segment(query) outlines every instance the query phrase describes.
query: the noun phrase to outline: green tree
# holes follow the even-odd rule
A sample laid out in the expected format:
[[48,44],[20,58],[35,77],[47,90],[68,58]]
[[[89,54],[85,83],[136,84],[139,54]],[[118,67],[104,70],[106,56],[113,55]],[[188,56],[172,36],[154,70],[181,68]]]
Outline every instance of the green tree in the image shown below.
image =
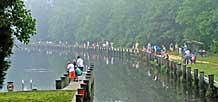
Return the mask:
[[[36,34],[35,29],[35,21],[31,16],[30,11],[26,10],[24,4],[22,0],[0,0],[0,34],[1,32],[0,37],[0,77],[3,78],[5,74],[4,71],[6,71],[9,67],[9,62],[8,58],[12,53],[12,46],[13,48],[15,38],[20,41],[26,44],[29,42],[29,37],[35,34]],[[0,80],[0,84],[1,83],[4,81]]]

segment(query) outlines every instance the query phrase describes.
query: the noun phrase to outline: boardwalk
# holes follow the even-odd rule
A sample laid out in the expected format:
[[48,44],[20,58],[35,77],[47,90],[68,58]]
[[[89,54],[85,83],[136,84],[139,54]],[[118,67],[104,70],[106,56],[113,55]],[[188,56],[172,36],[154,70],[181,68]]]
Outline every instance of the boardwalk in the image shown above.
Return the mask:
[[83,81],[85,78],[85,73],[86,75],[85,71],[82,76],[78,77],[79,79],[77,82],[73,81],[70,82],[69,85],[62,89],[63,90],[72,90],[76,91],[76,92],[72,99],[72,102],[76,102],[76,99],[77,89],[80,88],[80,84],[84,82]]

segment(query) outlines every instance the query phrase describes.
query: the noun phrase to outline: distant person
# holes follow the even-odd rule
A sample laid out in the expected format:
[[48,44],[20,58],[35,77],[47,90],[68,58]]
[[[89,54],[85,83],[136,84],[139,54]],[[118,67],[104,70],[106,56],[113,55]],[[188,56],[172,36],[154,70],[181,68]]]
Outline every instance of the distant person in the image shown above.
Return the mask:
[[189,64],[191,61],[192,56],[191,55],[190,50],[186,50],[185,52],[185,56],[183,58],[183,63]]
[[135,43],[135,49],[138,49],[139,43],[137,43],[139,42]]
[[113,48],[113,42],[110,42],[110,47]]
[[183,48],[184,53],[186,50],[188,50],[188,47],[186,43],[184,43]]
[[179,51],[178,50],[178,44],[176,42],[175,46],[175,50]]
[[178,54],[181,55],[182,55],[182,48],[180,46],[178,49]]
[[74,80],[75,76],[75,73],[74,66],[73,62],[68,62],[67,69],[69,72],[68,76],[69,76],[70,81]]
[[80,77],[82,74],[81,70],[79,70],[81,69],[77,67],[76,66],[75,71],[76,76],[75,81],[77,81],[81,79]]
[[196,63],[196,58],[195,54],[191,54],[191,62],[192,64]]
[[77,67],[75,71],[76,72],[76,76],[81,76],[81,72],[80,68]]
[[77,59],[77,67],[80,68],[81,71],[83,71],[84,65],[82,57],[81,59],[80,56],[78,56]]
[[167,53],[165,53],[164,58],[167,60],[169,60],[169,54]]
[[173,43],[170,43],[170,49],[171,53],[173,50],[174,52]]
[[164,52],[166,52],[166,48],[163,44],[162,47],[162,48]]
[[73,59],[74,70],[75,68],[76,70],[77,64],[76,59]]

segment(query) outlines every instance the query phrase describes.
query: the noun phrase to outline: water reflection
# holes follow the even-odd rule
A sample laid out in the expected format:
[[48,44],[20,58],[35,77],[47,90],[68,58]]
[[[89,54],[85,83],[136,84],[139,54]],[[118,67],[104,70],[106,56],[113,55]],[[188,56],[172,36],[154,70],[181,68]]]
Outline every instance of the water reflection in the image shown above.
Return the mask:
[[[60,77],[66,71],[64,66],[67,61],[74,58],[79,55],[83,57],[85,64],[88,65],[91,63],[95,63],[95,85],[94,90],[95,98],[95,102],[216,102],[216,99],[207,99],[200,97],[202,96],[199,92],[199,87],[193,88],[193,83],[184,83],[180,80],[175,80],[173,73],[165,74],[166,70],[162,69],[158,67],[147,67],[143,60],[133,56],[128,56],[123,55],[118,56],[116,55],[109,56],[108,53],[102,53],[98,54],[94,52],[88,52],[80,50],[69,50],[33,49],[26,49],[22,49],[16,50],[16,52],[12,58],[12,67],[8,70],[5,82],[10,81],[14,81],[16,90],[22,90],[22,86],[25,90],[31,89],[33,87],[39,89],[54,89],[54,80]],[[24,87],[22,85],[22,79],[24,82]],[[32,79],[32,86],[30,81]]]
[[96,66],[97,70],[96,70],[95,93],[95,102],[216,102],[215,99],[209,99],[200,97],[199,90],[198,86],[195,89],[193,83],[183,83],[182,80],[178,79],[177,75],[172,73],[166,74],[166,70],[162,69],[159,67],[148,67],[144,65],[144,62],[138,58],[131,57],[114,57],[114,65],[109,64],[111,56],[105,56],[103,57],[98,56],[97,60],[98,64]]
[[66,62],[76,56],[73,52],[74,51],[59,49],[49,49],[29,48],[17,48],[13,51],[14,53],[11,58],[12,63],[11,68],[9,68],[5,77],[2,91],[7,91],[6,86],[6,82],[10,81],[14,82],[15,90],[15,91],[24,90],[30,90],[33,88],[47,90],[55,89],[55,79],[58,79],[66,70],[65,66]]
[[[158,73],[152,74],[155,72],[151,71],[146,71],[144,67],[141,66],[142,62],[136,59],[127,57],[123,59],[128,59],[128,63],[127,61],[117,57],[114,58],[114,62],[117,62],[112,65],[105,63],[104,62],[108,60],[109,57],[103,57],[103,61],[101,57],[100,56],[97,61],[102,64],[96,64],[97,72],[96,70],[95,97],[95,102],[173,102],[177,101],[184,102],[183,98],[175,100],[175,98],[174,100],[175,95],[169,95],[165,94],[166,91],[170,91],[173,89],[166,90],[166,88],[163,88],[162,85],[165,87],[168,86],[164,83],[166,82],[160,83],[158,81],[160,76]],[[155,82],[153,78],[157,78],[155,80]],[[148,74],[150,76],[147,76],[147,72]],[[149,77],[152,76],[152,79]]]

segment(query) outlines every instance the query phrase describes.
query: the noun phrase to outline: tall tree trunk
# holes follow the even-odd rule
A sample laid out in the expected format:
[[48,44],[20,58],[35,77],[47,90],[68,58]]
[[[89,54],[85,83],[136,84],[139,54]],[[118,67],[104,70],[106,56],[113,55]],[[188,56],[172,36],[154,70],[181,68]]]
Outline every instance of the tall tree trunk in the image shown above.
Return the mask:
[[0,27],[0,87],[2,87],[3,82],[5,74],[6,76],[5,70],[6,72],[9,67],[9,60],[6,58],[9,57],[12,52],[13,43],[13,39],[11,35],[9,29],[10,29],[9,25],[8,27],[2,26],[4,27]]

